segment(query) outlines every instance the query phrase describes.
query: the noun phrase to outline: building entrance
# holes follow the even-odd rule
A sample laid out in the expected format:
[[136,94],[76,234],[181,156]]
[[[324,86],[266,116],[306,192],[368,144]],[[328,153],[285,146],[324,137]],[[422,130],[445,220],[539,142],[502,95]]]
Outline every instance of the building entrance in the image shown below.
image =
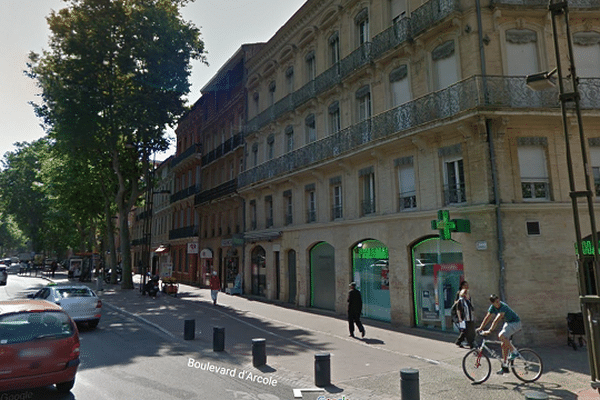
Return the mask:
[[369,239],[360,242],[352,249],[353,261],[353,279],[361,293],[363,301],[363,315],[366,317],[386,321],[391,321],[390,312],[391,308],[389,284],[389,265],[388,248],[382,243],[376,240]]

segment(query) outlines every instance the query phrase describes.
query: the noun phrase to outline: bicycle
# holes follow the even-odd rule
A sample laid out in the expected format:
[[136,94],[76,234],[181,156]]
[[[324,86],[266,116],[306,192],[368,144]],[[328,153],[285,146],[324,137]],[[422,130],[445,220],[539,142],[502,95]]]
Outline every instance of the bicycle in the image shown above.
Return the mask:
[[[462,360],[462,367],[465,374],[474,384],[480,384],[486,381],[491,375],[491,366],[490,357],[483,351],[485,350],[492,357],[502,361],[502,353],[498,354],[492,349],[487,346],[486,343],[497,344],[501,344],[501,341],[494,341],[486,339],[485,336],[478,332],[483,339],[480,345],[467,353]],[[543,370],[543,364],[539,355],[530,348],[517,349],[518,356],[513,360],[509,361],[509,368],[518,379],[524,382],[533,382],[541,377]],[[510,342],[512,345],[512,336]]]

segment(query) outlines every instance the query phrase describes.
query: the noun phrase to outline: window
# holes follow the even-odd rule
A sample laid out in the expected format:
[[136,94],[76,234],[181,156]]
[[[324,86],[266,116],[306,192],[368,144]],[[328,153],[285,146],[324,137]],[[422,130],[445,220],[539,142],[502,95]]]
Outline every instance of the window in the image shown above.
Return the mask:
[[376,210],[375,205],[375,182],[374,167],[369,167],[363,169],[359,171],[359,175],[361,183],[362,189],[361,208],[363,216],[375,213]]
[[257,213],[256,202],[255,200],[251,200],[249,204],[250,208],[250,220],[251,230],[256,230],[257,228]]
[[285,205],[284,213],[284,217],[285,225],[289,225],[293,223],[293,211],[292,194],[291,190],[286,190],[283,195],[284,197],[284,207]]
[[286,77],[286,84],[288,92],[288,94],[290,94],[294,92],[294,68],[290,66],[286,71],[285,75]]
[[340,33],[336,32],[330,37],[329,41],[330,57],[330,63],[332,66],[336,64],[340,61],[340,49],[339,34]]
[[395,107],[410,101],[411,97],[408,76],[408,70],[407,65],[403,65],[391,71],[389,76],[391,93],[392,107]]
[[330,179],[330,191],[332,208],[331,217],[332,220],[341,219],[343,216],[342,190],[342,184],[341,177],[339,176]]
[[272,227],[273,225],[273,200],[271,195],[265,197],[265,210],[266,222],[265,224],[266,228]]
[[339,106],[339,102],[335,101],[329,105],[328,109],[329,119],[329,130],[330,134],[336,133],[336,132],[340,131],[341,127],[341,123]]
[[294,135],[293,128],[290,124],[285,128],[286,144],[286,152],[290,152],[293,151],[294,147]]
[[434,80],[433,84],[434,86],[434,90],[438,90],[443,89],[459,81],[457,61],[455,51],[455,41],[450,40],[435,48],[432,52],[433,76]]
[[392,22],[395,23],[406,16],[406,0],[389,0],[390,6],[390,13]]
[[306,117],[305,121],[306,137],[306,144],[316,141],[316,127],[315,118],[314,114],[311,114]]
[[369,22],[368,9],[364,8],[359,12],[355,18],[356,28],[357,26],[358,42],[359,47],[369,41]]
[[274,135],[272,134],[268,136],[267,141],[267,160],[270,160],[274,158]]
[[316,75],[316,68],[315,53],[316,52],[312,51],[306,55],[305,59],[306,71],[307,81],[311,81],[315,79]]
[[306,204],[307,216],[306,223],[316,222],[316,199],[315,184],[310,184],[305,186],[306,200]]
[[252,147],[252,149],[253,165],[256,167],[258,164],[258,143],[254,143]]
[[412,157],[406,157],[395,160],[398,177],[398,186],[399,190],[398,203],[398,211],[402,211],[416,208],[415,172]]
[[239,172],[240,174],[243,173],[244,169],[243,157],[242,156],[239,160]]
[[546,159],[546,146],[542,144],[542,138],[519,138],[518,153],[522,194],[523,200],[550,200],[549,182]]
[[536,32],[528,29],[511,29],[506,31],[505,35],[506,39],[507,67],[507,74],[510,76],[524,76],[535,73],[540,71],[538,58],[537,41],[537,36]]
[[600,146],[596,145],[590,145],[589,149],[590,155],[590,165],[591,165],[594,182],[595,194],[597,198],[600,198]]
[[370,89],[367,84],[359,89],[356,93],[357,104],[358,122],[366,120],[371,117],[371,102]]
[[275,81],[271,81],[269,85],[269,106],[273,106],[275,102],[275,97],[276,85]]
[[600,77],[600,33],[592,31],[587,32],[578,32],[573,35],[573,49],[577,75],[583,78]]
[[445,197],[445,205],[461,203],[466,202],[464,174],[463,159],[461,158],[457,158],[444,161],[445,185],[444,191]]
[[258,92],[254,92],[253,97],[253,101],[255,113],[255,115],[258,115],[260,112],[259,94]]

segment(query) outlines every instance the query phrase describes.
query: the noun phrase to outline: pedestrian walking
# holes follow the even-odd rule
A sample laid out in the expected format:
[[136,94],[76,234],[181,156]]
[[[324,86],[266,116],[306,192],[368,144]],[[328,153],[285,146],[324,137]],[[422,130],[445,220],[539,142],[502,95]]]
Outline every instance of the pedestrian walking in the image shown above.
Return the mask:
[[458,318],[458,325],[460,332],[460,334],[455,343],[460,347],[464,347],[462,344],[465,339],[468,345],[471,349],[474,347],[475,331],[475,325],[473,311],[473,307],[470,300],[470,296],[466,287],[459,292],[457,312]]
[[[456,292],[455,301],[459,299],[460,294],[463,289],[469,289],[469,286],[467,281],[463,281],[460,283],[459,290]],[[470,293],[468,293],[468,298],[470,301]]]
[[361,296],[360,291],[356,289],[356,283],[352,282],[349,286],[350,286],[350,290],[348,296],[348,317],[350,337],[354,337],[354,325],[356,325],[361,333],[362,337],[366,336],[365,335],[365,329],[362,324],[360,320],[362,309],[362,300]]
[[58,264],[56,260],[53,260],[51,264],[51,277],[53,278],[55,277],[55,273],[58,267]]
[[210,280],[211,298],[212,296],[213,304],[216,305],[217,303],[217,296],[221,287],[220,281],[216,271],[213,271]]

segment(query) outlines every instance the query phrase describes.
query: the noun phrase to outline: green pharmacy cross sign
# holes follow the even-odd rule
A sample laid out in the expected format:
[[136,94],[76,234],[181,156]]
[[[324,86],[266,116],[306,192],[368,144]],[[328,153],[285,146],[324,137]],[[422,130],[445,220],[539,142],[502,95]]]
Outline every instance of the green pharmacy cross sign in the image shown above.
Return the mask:
[[470,233],[470,221],[465,219],[457,219],[449,220],[449,210],[438,210],[438,220],[431,220],[431,226],[433,230],[439,230],[440,235],[440,239],[445,240],[451,240],[451,232],[463,232]]

